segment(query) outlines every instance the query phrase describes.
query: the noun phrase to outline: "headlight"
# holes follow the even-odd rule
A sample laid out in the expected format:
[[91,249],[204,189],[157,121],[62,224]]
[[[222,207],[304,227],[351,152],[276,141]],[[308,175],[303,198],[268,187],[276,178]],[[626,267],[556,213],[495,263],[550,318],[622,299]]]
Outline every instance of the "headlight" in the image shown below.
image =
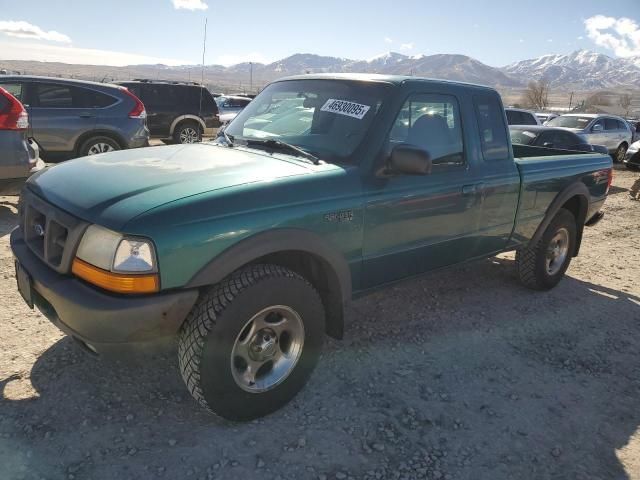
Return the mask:
[[632,143],[628,150],[629,153],[634,153],[640,150],[640,141],[638,141],[633,143]]
[[155,251],[153,244],[150,240],[136,237],[127,237],[118,233],[96,225],[91,225],[84,234],[77,251],[72,267],[72,273],[88,282],[105,289],[120,293],[151,293],[159,290],[159,279]]

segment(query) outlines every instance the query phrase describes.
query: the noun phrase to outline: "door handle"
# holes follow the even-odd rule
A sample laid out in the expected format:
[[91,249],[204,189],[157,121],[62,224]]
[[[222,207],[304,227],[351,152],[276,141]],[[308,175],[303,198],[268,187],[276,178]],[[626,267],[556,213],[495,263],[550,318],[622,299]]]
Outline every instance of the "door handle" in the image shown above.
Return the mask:
[[464,185],[462,188],[462,194],[465,195],[473,195],[477,193],[477,185],[473,184],[475,185]]
[[462,188],[462,194],[466,196],[471,195],[481,194],[484,192],[485,188],[485,184],[483,183],[480,183],[476,184],[464,185]]

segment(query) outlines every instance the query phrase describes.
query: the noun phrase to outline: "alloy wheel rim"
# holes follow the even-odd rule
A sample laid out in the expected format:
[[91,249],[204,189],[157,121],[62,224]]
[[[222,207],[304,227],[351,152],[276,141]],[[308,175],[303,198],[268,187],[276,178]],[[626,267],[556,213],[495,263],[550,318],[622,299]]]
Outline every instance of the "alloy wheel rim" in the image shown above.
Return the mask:
[[99,142],[91,146],[88,151],[87,155],[94,155],[102,153],[110,152],[115,151],[114,147],[109,144],[103,142]]
[[231,367],[232,375],[237,385],[244,390],[251,393],[261,393],[272,389],[283,382],[292,372],[300,358],[304,344],[304,326],[300,315],[288,306],[276,305],[265,308],[257,313],[245,324],[235,340],[231,354]]
[[198,141],[198,133],[193,127],[188,127],[183,129],[180,133],[180,140],[182,144],[186,144],[195,143]]
[[565,228],[561,228],[556,233],[549,243],[546,255],[546,269],[548,274],[552,276],[556,274],[561,270],[568,255],[569,249],[569,231]]
[[617,157],[618,162],[623,162],[626,155],[626,153],[627,149],[623,146],[622,146],[618,148]]

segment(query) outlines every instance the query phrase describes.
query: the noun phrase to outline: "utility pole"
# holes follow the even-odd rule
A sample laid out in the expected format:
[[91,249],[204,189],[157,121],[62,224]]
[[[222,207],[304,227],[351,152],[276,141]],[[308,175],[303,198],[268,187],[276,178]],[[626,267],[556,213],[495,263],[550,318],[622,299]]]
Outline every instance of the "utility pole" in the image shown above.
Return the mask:
[[571,109],[572,105],[572,103],[574,92],[572,91],[570,95],[569,109]]

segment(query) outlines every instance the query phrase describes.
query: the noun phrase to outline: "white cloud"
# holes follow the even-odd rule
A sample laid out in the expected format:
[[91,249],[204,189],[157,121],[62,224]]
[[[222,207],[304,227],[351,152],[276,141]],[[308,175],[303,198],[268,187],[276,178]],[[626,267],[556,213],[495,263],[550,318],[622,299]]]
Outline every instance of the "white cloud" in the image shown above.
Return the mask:
[[0,21],[0,33],[13,37],[66,43],[71,43],[71,39],[66,35],[53,30],[46,31],[37,26],[24,21]]
[[85,64],[119,66],[142,64],[159,64],[174,65],[194,64],[197,62],[186,59],[171,59],[114,51],[80,48],[19,41],[0,41],[0,54],[3,60],[29,60],[78,64]]
[[389,37],[384,37],[384,42],[389,44],[393,43],[393,40]]
[[172,0],[173,5],[175,9],[184,9],[193,11],[196,10],[208,10],[208,5],[204,1],[200,0]]
[[619,57],[627,57],[640,55],[640,28],[634,20],[624,17],[617,18],[601,15],[597,15],[589,18],[584,21],[585,26],[588,37],[598,45],[611,50]]
[[552,43],[553,41],[553,39],[547,39],[548,44],[549,43]]
[[583,36],[579,36],[578,35],[577,40],[582,40],[585,38]]
[[262,63],[266,64],[272,61],[259,52],[251,52],[246,54],[227,54],[219,56],[215,59],[214,63],[220,65],[226,66],[235,65],[241,63],[251,62],[258,63]]
[[408,43],[404,43],[400,45],[400,49],[403,50],[412,50],[414,47],[414,43],[410,42]]
[[519,43],[524,43],[524,39],[520,38],[519,41]]

